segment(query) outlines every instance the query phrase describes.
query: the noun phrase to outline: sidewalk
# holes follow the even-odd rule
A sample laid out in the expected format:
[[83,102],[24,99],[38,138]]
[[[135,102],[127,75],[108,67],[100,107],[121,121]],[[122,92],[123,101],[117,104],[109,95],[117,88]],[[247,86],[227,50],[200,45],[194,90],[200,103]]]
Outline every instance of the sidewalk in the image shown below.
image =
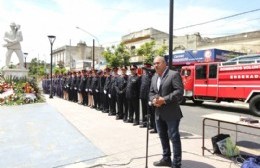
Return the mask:
[[[145,155],[146,157],[146,129],[127,123],[125,123],[121,120],[115,120],[115,116],[108,116],[107,113],[103,113],[87,107],[55,97],[52,99],[46,98],[48,104],[59,111],[60,114],[83,135],[99,150],[104,154],[98,157],[93,156],[93,158],[79,160],[69,163],[67,162],[55,167],[68,168],[104,167],[114,167],[137,168],[145,168],[146,162]],[[183,156],[182,168],[239,168],[240,166],[227,159],[205,152],[205,156],[203,158],[201,149],[202,143],[201,136],[195,135],[186,132],[182,129],[181,134],[182,138]],[[148,167],[154,167],[153,162],[161,159],[161,154],[162,152],[158,134],[149,134],[149,150]],[[206,138],[206,146],[211,147],[211,140]]]

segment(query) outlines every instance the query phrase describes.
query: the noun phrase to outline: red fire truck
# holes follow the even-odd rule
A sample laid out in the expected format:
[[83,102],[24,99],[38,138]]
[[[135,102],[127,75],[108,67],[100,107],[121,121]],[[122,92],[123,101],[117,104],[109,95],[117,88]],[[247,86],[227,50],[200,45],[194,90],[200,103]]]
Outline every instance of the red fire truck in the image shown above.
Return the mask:
[[260,116],[260,63],[255,62],[253,63],[246,63],[240,64],[236,63],[233,65],[225,65],[225,63],[215,62],[211,62],[207,63],[196,63],[193,65],[187,66],[183,66],[181,70],[181,74],[184,86],[184,99],[183,104],[187,98],[191,100],[196,104],[201,104],[205,101],[212,101],[216,102],[227,101],[227,102],[242,101],[249,104],[250,111],[255,115]]

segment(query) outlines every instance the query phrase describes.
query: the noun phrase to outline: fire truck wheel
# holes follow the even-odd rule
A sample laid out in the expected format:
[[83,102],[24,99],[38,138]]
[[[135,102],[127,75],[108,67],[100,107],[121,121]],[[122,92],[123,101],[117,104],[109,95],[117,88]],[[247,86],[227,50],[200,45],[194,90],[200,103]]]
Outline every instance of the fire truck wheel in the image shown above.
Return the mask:
[[249,105],[250,109],[251,112],[255,115],[260,116],[260,95],[255,95],[257,96],[254,96],[251,100]]
[[204,102],[203,101],[197,100],[192,100],[195,105],[200,105]]

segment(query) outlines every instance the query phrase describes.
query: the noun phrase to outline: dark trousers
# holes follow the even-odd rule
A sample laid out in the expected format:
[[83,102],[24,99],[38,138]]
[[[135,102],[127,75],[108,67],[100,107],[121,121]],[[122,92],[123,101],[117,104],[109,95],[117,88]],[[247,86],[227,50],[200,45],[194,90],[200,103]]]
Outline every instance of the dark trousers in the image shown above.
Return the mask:
[[83,105],[88,105],[88,92],[84,91],[82,91],[83,103]]
[[103,111],[107,113],[109,112],[109,103],[110,99],[107,94],[104,94],[104,100],[103,104],[104,108]]
[[148,99],[141,99],[142,109],[142,121],[144,125],[147,120],[147,116],[148,106]]
[[[129,116],[129,120],[133,120],[135,123],[139,123],[139,98],[131,98],[133,99],[128,99]],[[135,119],[134,117],[135,115]]]
[[73,89],[69,89],[68,92],[69,101],[73,101]]
[[73,102],[78,102],[77,91],[78,90],[74,89],[72,91],[72,97],[73,101],[72,99]]
[[117,103],[118,111],[117,115],[121,118],[125,118],[125,119],[127,118],[128,104],[127,100],[126,99],[125,94],[117,94]]
[[99,92],[93,92],[94,106],[97,108],[99,108],[100,104],[99,96]]
[[110,102],[110,113],[112,114],[116,114],[116,95],[111,95]]
[[173,146],[173,160],[172,164],[175,166],[181,166],[182,154],[182,150],[180,137],[179,128],[180,120],[175,120],[167,121],[163,120],[159,117],[156,121],[157,130],[159,135],[163,151],[163,158],[168,160],[169,159],[171,158],[171,154],[170,143],[169,141],[171,141]]
[[150,115],[150,127],[154,129],[156,131],[157,131],[155,121],[155,110],[153,106],[148,106],[148,112]]
[[99,108],[100,110],[104,110],[104,106],[105,94],[101,92],[99,94]]

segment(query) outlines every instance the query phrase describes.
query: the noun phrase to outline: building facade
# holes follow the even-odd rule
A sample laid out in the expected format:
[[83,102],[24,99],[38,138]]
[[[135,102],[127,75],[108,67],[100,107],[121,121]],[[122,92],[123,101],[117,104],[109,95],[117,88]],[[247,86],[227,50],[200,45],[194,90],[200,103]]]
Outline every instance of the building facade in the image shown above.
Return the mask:
[[[248,32],[229,36],[213,38],[201,37],[200,33],[195,33],[190,35],[178,36],[173,36],[173,52],[178,52],[179,50],[183,51],[188,50],[200,50],[216,48],[219,49],[233,51],[243,53],[251,54],[256,53],[260,53],[260,31],[254,31],[252,32]],[[156,44],[158,47],[163,44],[167,46],[169,45],[169,34],[152,28],[146,29],[131,33],[122,37],[122,41],[127,47],[130,51],[139,47],[143,44],[150,41],[155,40]],[[130,62],[134,63],[138,63],[142,64],[143,60],[142,56],[132,55]],[[168,55],[168,53],[165,54]]]
[[158,47],[162,45],[167,45],[167,43],[169,36],[167,33],[151,28],[147,28],[149,29],[146,29],[130,33],[130,34],[125,35],[121,38],[121,42],[126,45],[126,46],[130,51],[131,55],[130,62],[133,63],[142,63],[143,61],[143,60],[142,56],[135,55],[132,51],[139,48],[142,45],[147,42],[151,42],[153,39],[156,43],[156,46],[154,47]]
[[69,70],[80,70],[84,69],[91,68],[92,64],[93,56],[93,51],[94,53],[94,62],[97,63],[100,61],[102,52],[104,51],[104,48],[103,47],[95,46],[93,49],[93,46],[87,46],[85,42],[80,42],[75,46],[66,45],[56,49],[53,52],[53,64],[56,65],[63,64],[64,67]]
[[247,32],[239,34],[229,36],[214,38],[205,38],[200,40],[197,44],[197,48],[200,49],[216,48],[233,51],[245,53],[250,54],[260,53],[260,31],[255,31],[251,32]]
[[[225,50],[251,54],[256,53],[260,53],[260,31],[256,31],[252,32],[248,32],[229,36],[213,38],[201,37],[200,33],[195,33],[190,35],[178,36],[173,36],[173,52],[183,51],[188,50],[202,50],[215,48]],[[76,46],[72,46],[66,45],[56,49],[53,52],[53,64],[56,65],[63,64],[66,69],[73,70],[77,70],[86,69],[92,67],[93,53],[93,46],[87,46],[85,42],[79,42]],[[129,34],[122,36],[121,41],[129,50],[131,54],[130,62],[137,64],[142,64],[144,60],[142,56],[137,56],[133,51],[141,46],[147,42],[154,40],[158,48],[163,45],[169,46],[169,34],[153,28],[149,28],[134,32]],[[105,58],[103,58],[102,53],[105,49],[103,47],[95,46],[94,49],[94,57],[95,63],[98,63]],[[168,50],[166,54],[168,56]]]

